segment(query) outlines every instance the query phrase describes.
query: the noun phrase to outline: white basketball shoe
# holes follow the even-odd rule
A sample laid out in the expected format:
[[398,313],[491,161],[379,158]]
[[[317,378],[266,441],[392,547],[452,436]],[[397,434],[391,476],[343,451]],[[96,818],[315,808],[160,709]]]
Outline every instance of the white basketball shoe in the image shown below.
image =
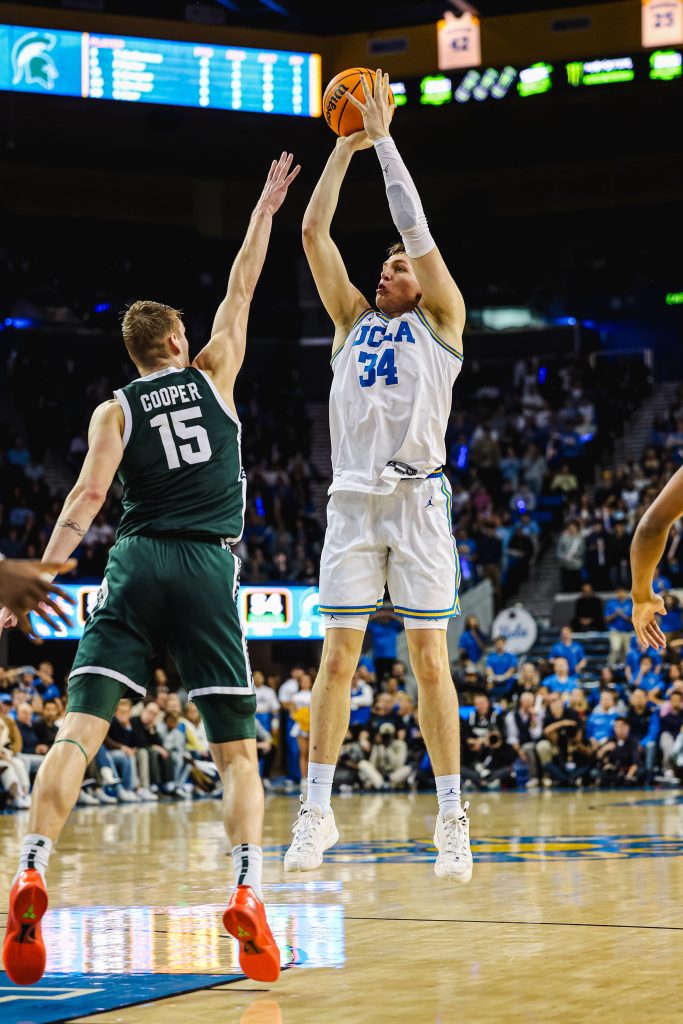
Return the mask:
[[284,858],[284,867],[286,871],[304,871],[316,869],[322,864],[324,852],[330,848],[338,841],[339,835],[332,810],[325,815],[319,805],[304,801],[301,796],[301,806],[293,828],[294,839]]
[[434,867],[435,873],[438,877],[467,884],[472,878],[473,862],[469,838],[469,822],[467,816],[469,804],[467,801],[462,807],[461,811],[451,810],[437,816],[434,844],[439,852]]

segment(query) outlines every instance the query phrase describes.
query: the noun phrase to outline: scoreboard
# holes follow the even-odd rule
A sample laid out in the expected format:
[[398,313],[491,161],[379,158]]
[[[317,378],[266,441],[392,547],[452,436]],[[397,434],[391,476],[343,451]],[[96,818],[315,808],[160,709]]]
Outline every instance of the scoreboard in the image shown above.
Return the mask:
[[6,25],[0,25],[0,90],[5,90],[131,102],[138,102],[263,113],[313,117],[321,114],[321,58],[319,54],[215,45]]
[[[322,639],[324,635],[323,619],[319,612],[319,593],[317,587],[294,586],[258,586],[242,585],[238,593],[238,607],[247,640],[266,639]],[[60,598],[56,599],[73,623],[70,627],[60,622],[55,629],[32,613],[31,620],[36,633],[42,640],[63,639],[79,640],[82,635],[86,621],[95,608],[106,600],[106,589],[102,591],[100,583],[78,585],[68,584],[62,587],[74,603],[73,608]],[[226,600],[231,598],[226,593]]]

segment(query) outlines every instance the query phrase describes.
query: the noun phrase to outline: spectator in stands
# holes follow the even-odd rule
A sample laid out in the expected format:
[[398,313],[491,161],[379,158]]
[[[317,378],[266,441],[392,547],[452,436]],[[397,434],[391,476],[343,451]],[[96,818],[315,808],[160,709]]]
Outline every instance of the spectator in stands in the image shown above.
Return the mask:
[[341,748],[334,776],[334,787],[342,792],[348,792],[360,786],[361,782],[359,767],[361,762],[369,762],[369,758],[372,747],[368,732],[358,727],[350,727]]
[[515,751],[517,758],[527,765],[529,776],[527,787],[532,788],[538,785],[538,764],[536,756],[536,744],[541,737],[543,728],[542,715],[535,710],[535,698],[533,692],[525,691],[520,694],[518,703],[515,709],[508,711],[505,717],[505,735],[507,744]]
[[545,785],[554,783],[575,788],[582,786],[590,773],[592,752],[591,747],[585,740],[582,727],[579,723],[572,734],[568,729],[569,735],[559,743],[557,751],[552,758],[545,766],[546,776],[544,780]]
[[579,591],[582,581],[581,577],[585,555],[585,540],[579,525],[576,521],[570,521],[566,526],[558,541],[557,548],[557,555],[561,570],[561,582],[562,590],[568,592]]
[[369,759],[360,761],[358,768],[360,777],[365,787],[377,790],[403,788],[412,768],[408,764],[408,749],[405,740],[397,738],[395,725],[390,722],[382,722],[374,736]]
[[392,666],[391,675],[398,679],[399,689],[408,694],[415,706],[417,704],[418,696],[418,690],[416,681],[412,675],[408,675],[405,662],[397,659]]
[[633,604],[624,586],[619,586],[616,591],[616,596],[608,600],[605,607],[605,621],[609,629],[610,651],[609,664],[614,665],[624,663],[630,647],[631,635],[633,631],[631,619]]
[[603,601],[594,591],[592,583],[584,582],[581,589],[581,596],[576,600],[572,622],[572,629],[576,632],[605,631],[605,624],[603,610]]
[[191,766],[191,759],[187,751],[187,736],[185,726],[173,703],[173,710],[167,710],[161,722],[157,722],[157,731],[162,740],[164,748],[169,754],[169,761],[170,765],[168,772],[170,779],[164,786],[164,791],[172,796],[181,797],[185,795],[184,787],[190,774]]
[[579,674],[585,667],[587,661],[583,645],[574,640],[570,627],[565,626],[561,628],[559,641],[554,644],[549,653],[551,659],[563,658],[567,661],[571,675]]
[[626,679],[628,683],[633,683],[640,670],[642,657],[646,656],[649,657],[652,663],[653,669],[658,675],[661,672],[662,656],[660,652],[654,648],[646,646],[639,641],[635,634],[633,635],[628,654],[627,653],[624,669]]
[[630,727],[630,734],[636,738],[645,751],[645,765],[648,783],[653,778],[658,747],[658,742],[660,719],[654,705],[650,703],[644,690],[636,687],[629,698],[630,707],[626,717]]
[[613,531],[608,535],[606,543],[606,551],[608,563],[610,567],[610,580],[615,589],[624,588],[629,588],[631,584],[630,565],[630,538],[624,521],[615,521]]
[[33,777],[37,772],[49,748],[48,735],[39,728],[43,719],[35,718],[30,704],[26,702],[21,702],[16,709],[16,723],[21,736],[22,743],[21,750],[21,757],[29,776]]
[[506,650],[507,640],[502,636],[494,638],[494,651],[488,654],[485,661],[487,683],[494,699],[508,696],[514,688],[516,681],[517,658]]
[[668,708],[666,714],[660,714],[660,728],[659,743],[661,754],[663,774],[663,781],[672,781],[676,776],[676,767],[673,752],[675,742],[683,728],[683,693],[675,691],[670,695]]
[[568,464],[564,463],[561,468],[553,477],[550,486],[550,491],[560,492],[567,500],[578,491],[579,484],[575,473],[571,471]]
[[683,632],[683,618],[680,603],[678,599],[675,595],[666,593],[662,596],[666,610],[666,614],[660,617],[659,623],[661,630],[671,639],[670,634],[677,634]]
[[351,686],[350,727],[366,726],[370,719],[372,706],[374,701],[374,693],[372,688],[357,671],[352,678]]
[[516,752],[504,739],[504,720],[500,714],[494,710],[487,695],[479,693],[474,695],[474,709],[461,725],[464,742],[462,746],[463,763],[460,769],[463,779],[481,789],[497,789],[501,787],[501,783],[511,779]]
[[294,666],[291,670],[290,675],[281,686],[278,692],[278,698],[282,707],[287,706],[292,700],[294,696],[298,691],[301,677],[304,673],[304,668],[301,666]]
[[657,595],[672,589],[672,582],[668,577],[662,574],[660,567],[657,567],[654,572],[652,588]]
[[143,706],[139,715],[131,718],[131,725],[133,733],[133,746],[137,752],[136,756],[139,776],[142,787],[154,793],[173,781],[173,769],[169,752],[163,745],[163,740],[156,727],[160,710],[157,702],[151,701]]
[[9,715],[11,700],[7,694],[0,694],[0,785],[3,791],[8,794],[13,806],[17,809],[27,809],[30,805],[30,782],[27,770],[23,761],[20,756],[22,743],[21,734],[16,723]]
[[[568,779],[571,784],[575,781],[572,774],[569,744],[577,740],[577,732],[580,737],[580,725],[576,713],[571,709],[566,707],[561,693],[551,693],[548,698],[547,706],[542,723],[542,737],[535,746],[544,783],[552,787],[553,778],[557,779],[560,771],[564,780]],[[554,776],[550,767],[553,763],[556,770]]]
[[636,786],[644,781],[646,774],[642,764],[642,749],[637,739],[630,734],[630,725],[626,718],[619,716],[614,721],[614,737],[601,745],[597,750],[595,756],[600,785],[605,786]]
[[299,680],[299,689],[293,696],[289,706],[290,715],[296,725],[292,734],[296,736],[297,743],[299,750],[299,766],[302,779],[306,779],[308,767],[310,732],[310,714],[313,680],[309,673],[303,672]]
[[550,693],[568,694],[578,686],[578,677],[569,673],[569,665],[565,657],[559,657],[554,660],[554,672],[542,680],[542,686]]
[[[136,794],[139,799],[150,801],[158,799],[149,787],[149,759],[146,747],[139,750],[136,746],[136,734],[131,722],[132,702],[125,697],[119,701],[104,744],[110,755],[117,773],[121,779],[125,790]],[[144,772],[148,785],[142,786],[138,773],[138,766],[142,762]]]
[[482,660],[485,650],[488,644],[488,639],[481,629],[479,623],[478,618],[473,615],[469,615],[465,621],[465,628],[460,638],[459,645],[461,650],[465,651],[468,658],[475,666]]
[[378,612],[370,616],[367,628],[371,638],[376,677],[380,684],[384,677],[390,674],[392,666],[397,656],[397,636],[404,628],[402,618],[395,614],[389,605],[385,604]]
[[520,697],[523,692],[530,692],[536,695],[540,682],[540,676],[537,668],[532,662],[528,661],[522,664],[518,674],[516,689]]
[[253,674],[256,702],[256,714],[262,716],[262,723],[266,729],[270,724],[272,732],[273,724],[265,722],[268,715],[274,722],[279,720],[280,702],[274,690],[266,684],[266,679],[264,674],[256,669]]
[[643,690],[646,694],[649,701],[654,704],[659,704],[663,703],[663,695],[664,685],[660,675],[655,671],[652,658],[647,655],[643,655],[640,660],[640,666],[637,674],[632,681],[632,685],[636,688]]
[[614,723],[619,716],[615,706],[615,699],[613,693],[609,690],[603,690],[600,694],[600,698],[597,705],[588,717],[585,735],[592,749],[596,750],[604,743],[613,738]]

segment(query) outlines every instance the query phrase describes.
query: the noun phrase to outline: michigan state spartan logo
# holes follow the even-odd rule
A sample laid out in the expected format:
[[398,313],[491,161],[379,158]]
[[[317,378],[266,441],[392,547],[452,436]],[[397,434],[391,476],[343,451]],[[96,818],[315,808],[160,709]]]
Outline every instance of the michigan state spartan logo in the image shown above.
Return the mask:
[[54,87],[54,82],[59,76],[56,64],[50,52],[54,47],[57,41],[55,36],[47,32],[31,32],[24,35],[15,43],[12,52],[13,85],[25,84],[30,85],[37,84],[51,91]]

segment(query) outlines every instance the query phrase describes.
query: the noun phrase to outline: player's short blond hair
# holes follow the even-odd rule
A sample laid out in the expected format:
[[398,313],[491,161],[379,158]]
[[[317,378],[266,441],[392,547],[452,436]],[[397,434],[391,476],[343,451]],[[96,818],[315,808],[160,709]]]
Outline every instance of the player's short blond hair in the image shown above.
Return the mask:
[[405,247],[403,242],[398,242],[391,245],[387,250],[387,257],[391,257],[395,255],[402,254],[406,254]]
[[166,354],[165,339],[171,334],[177,333],[182,321],[182,313],[173,307],[150,300],[137,300],[125,311],[122,321],[122,330],[124,342],[131,357],[137,365],[146,366],[152,365]]

